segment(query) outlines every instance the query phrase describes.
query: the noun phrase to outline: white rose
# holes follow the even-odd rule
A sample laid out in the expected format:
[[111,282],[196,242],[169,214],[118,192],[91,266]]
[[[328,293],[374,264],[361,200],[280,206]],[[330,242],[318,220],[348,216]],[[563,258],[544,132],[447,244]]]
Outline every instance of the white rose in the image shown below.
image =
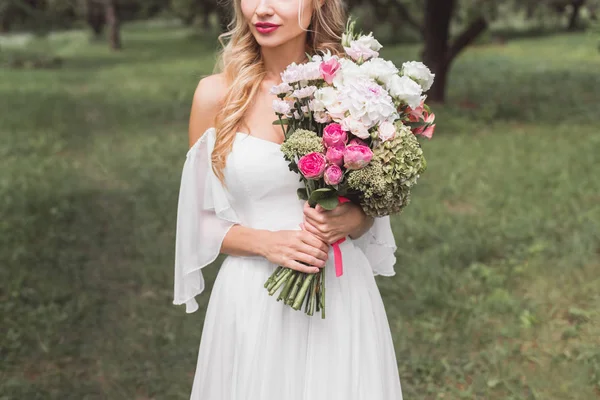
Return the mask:
[[396,134],[396,129],[394,124],[386,121],[386,122],[381,123],[378,128],[378,131],[379,139],[383,141],[384,142],[390,140],[394,138]]
[[420,62],[410,61],[412,62],[405,62],[402,67],[402,75],[407,76],[412,79],[416,81],[422,88],[424,92],[430,89],[434,81],[435,74],[432,73],[426,65]]
[[325,107],[325,106],[321,101],[314,99],[313,99],[309,101],[308,105],[310,110],[314,112],[322,112],[326,110]]
[[284,82],[280,84],[275,86],[274,86],[270,89],[270,93],[275,95],[286,94],[290,93],[293,89],[288,83]]
[[393,62],[389,61],[379,58],[374,58],[365,63],[360,66],[361,70],[372,79],[377,80],[385,84],[387,84],[393,76],[398,74],[398,70]]
[[347,83],[348,82],[358,79],[361,77],[367,77],[366,72],[360,68],[360,66],[347,58],[343,58],[339,60],[341,67],[341,73],[337,73],[333,81],[333,85],[338,88]]
[[309,97],[310,97],[314,94],[317,89],[317,87],[313,86],[308,86],[303,88],[295,90],[293,93],[293,96],[299,99],[303,99]]
[[347,117],[342,120],[341,126],[344,131],[349,131],[356,136],[362,139],[367,139],[370,135],[368,130],[366,126],[361,123],[361,122],[356,120],[351,117]]
[[413,109],[417,108],[421,102],[421,98],[422,90],[421,86],[411,79],[406,76],[400,76],[396,75],[389,80],[388,88],[391,96],[408,104]]
[[336,103],[332,105],[327,107],[328,112],[330,116],[334,121],[339,122],[344,119],[346,115],[347,109],[343,107],[341,103]]
[[314,97],[316,101],[322,103],[323,107],[327,107],[331,106],[337,102],[338,91],[332,87],[324,87],[319,89],[314,93]]

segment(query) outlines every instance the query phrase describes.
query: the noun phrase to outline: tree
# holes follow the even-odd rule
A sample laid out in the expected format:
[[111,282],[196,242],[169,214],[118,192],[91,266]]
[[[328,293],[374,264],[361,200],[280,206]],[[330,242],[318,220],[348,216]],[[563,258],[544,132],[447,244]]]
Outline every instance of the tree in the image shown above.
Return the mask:
[[109,29],[109,35],[108,39],[110,47],[114,50],[122,50],[122,45],[120,31],[120,23],[115,5],[114,0],[104,0],[104,4],[106,23]]

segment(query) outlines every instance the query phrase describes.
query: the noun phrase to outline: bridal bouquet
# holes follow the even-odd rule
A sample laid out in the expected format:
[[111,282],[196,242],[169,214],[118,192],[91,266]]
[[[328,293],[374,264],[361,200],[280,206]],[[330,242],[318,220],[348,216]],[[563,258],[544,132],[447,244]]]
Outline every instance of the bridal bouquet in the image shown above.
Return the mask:
[[[426,168],[426,161],[416,135],[431,138],[435,128],[434,115],[426,104],[424,94],[433,84],[434,74],[421,62],[405,62],[399,70],[392,62],[379,57],[382,46],[372,35],[354,34],[356,21],[349,19],[342,41],[346,54],[342,58],[327,52],[313,56],[306,64],[290,64],[281,75],[282,83],[272,88],[270,92],[279,98],[272,103],[278,119],[274,124],[282,126],[285,136],[281,149],[292,171],[297,172],[304,186],[298,190],[298,196],[314,207],[318,204],[325,209],[332,210],[339,204],[348,201],[359,203],[367,215],[377,217],[401,212],[410,202],[411,189]],[[282,288],[278,298],[298,311],[304,305],[308,316],[320,311],[325,319],[325,269],[315,274],[308,274],[279,266],[264,284],[271,296]],[[341,253],[338,246],[344,239],[333,244],[337,277],[342,274]]]

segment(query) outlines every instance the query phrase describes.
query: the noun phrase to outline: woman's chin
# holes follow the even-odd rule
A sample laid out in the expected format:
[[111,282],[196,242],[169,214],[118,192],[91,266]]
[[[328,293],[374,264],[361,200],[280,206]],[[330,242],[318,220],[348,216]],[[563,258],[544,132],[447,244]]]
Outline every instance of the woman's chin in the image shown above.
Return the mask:
[[273,48],[281,46],[281,45],[285,42],[280,39],[276,38],[272,38],[258,37],[256,40],[260,47],[265,48]]

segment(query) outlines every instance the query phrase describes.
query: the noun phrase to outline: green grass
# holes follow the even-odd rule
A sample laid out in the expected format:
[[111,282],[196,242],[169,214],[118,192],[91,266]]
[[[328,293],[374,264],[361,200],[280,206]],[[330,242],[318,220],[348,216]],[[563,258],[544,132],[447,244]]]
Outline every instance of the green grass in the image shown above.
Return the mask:
[[[202,310],[191,316],[171,304],[175,214],[181,169],[187,148],[187,117],[197,79],[211,71],[216,41],[167,25],[128,25],[124,33],[125,52],[112,55],[103,44],[89,44],[83,32],[56,34],[47,43],[31,42],[24,50],[50,49],[65,61],[59,70],[0,70],[0,154],[3,160],[0,175],[0,312],[4,334],[0,336],[0,399],[186,399],[189,395],[204,316]],[[527,399],[586,400],[600,397],[600,179],[600,74],[600,59],[595,38],[583,33],[514,41],[507,44],[472,47],[458,59],[452,70],[447,105],[434,107],[439,120],[435,139],[424,144],[430,165],[414,194],[412,205],[393,221],[399,249],[396,277],[378,279],[393,333],[405,399]],[[399,62],[417,56],[417,47],[386,48],[386,55]],[[198,299],[203,311],[218,267],[205,269],[209,289]]]

